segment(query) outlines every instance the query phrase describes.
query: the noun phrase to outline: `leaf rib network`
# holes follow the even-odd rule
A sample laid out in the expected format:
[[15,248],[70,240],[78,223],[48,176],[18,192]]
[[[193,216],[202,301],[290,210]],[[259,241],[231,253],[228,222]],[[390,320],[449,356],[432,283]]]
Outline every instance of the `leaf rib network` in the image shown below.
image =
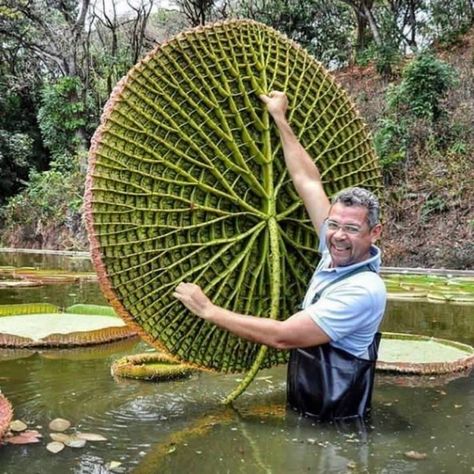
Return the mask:
[[[194,281],[202,286],[215,303],[237,312],[282,319],[295,312],[318,259],[316,235],[287,175],[277,131],[257,95],[274,90],[285,90],[290,102],[289,119],[299,139],[319,166],[328,195],[348,186],[361,185],[378,192],[381,185],[379,166],[366,129],[348,96],[324,68],[301,48],[269,27],[254,22],[237,20],[191,30],[156,48],[119,83],[107,105],[91,149],[86,200],[88,228],[99,279],[111,304],[151,342],[178,358],[199,366],[222,371],[244,371],[252,368],[261,349],[190,315],[171,295],[180,281]],[[287,354],[272,349],[261,356],[265,368],[285,361]]]

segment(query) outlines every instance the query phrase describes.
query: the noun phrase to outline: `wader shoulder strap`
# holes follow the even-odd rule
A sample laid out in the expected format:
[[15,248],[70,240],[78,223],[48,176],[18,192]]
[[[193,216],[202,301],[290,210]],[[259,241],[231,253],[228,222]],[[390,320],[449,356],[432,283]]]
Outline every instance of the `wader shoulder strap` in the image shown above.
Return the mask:
[[[287,405],[301,414],[323,421],[354,418],[363,419],[370,407],[374,379],[377,350],[380,334],[377,333],[369,348],[369,360],[356,357],[344,350],[333,347],[329,343],[317,346],[301,349],[293,349],[290,354],[287,381]],[[314,303],[329,286],[348,277],[364,271],[372,271],[367,264],[344,274],[325,285],[323,289],[317,292],[313,300]]]
[[366,264],[342,275],[332,280],[327,284],[323,288],[316,292],[311,301],[311,304],[313,304],[319,300],[322,294],[326,289],[334,284],[343,280],[351,276],[367,271],[372,271],[367,263]]

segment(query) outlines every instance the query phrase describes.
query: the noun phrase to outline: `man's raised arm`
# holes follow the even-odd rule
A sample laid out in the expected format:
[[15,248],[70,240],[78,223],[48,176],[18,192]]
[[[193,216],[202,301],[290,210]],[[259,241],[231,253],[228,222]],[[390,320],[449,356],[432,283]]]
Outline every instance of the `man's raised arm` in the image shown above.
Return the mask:
[[328,198],[323,188],[319,171],[309,155],[298,140],[287,120],[286,116],[286,112],[288,108],[288,101],[286,95],[282,92],[274,91],[267,95],[261,95],[260,99],[264,102],[278,129],[283,149],[286,165],[296,190],[303,202],[315,229],[318,234],[321,226],[329,213],[330,203]]

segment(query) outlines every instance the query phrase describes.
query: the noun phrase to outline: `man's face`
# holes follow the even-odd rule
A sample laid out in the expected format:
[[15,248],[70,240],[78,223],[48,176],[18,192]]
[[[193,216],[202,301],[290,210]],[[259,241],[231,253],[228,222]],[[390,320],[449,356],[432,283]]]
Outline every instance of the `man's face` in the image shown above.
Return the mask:
[[332,259],[332,266],[346,266],[366,260],[370,255],[370,246],[379,238],[381,231],[381,226],[379,223],[370,229],[368,223],[368,212],[365,207],[355,206],[346,206],[341,203],[335,203],[330,209],[328,219],[328,228],[326,238],[327,245]]

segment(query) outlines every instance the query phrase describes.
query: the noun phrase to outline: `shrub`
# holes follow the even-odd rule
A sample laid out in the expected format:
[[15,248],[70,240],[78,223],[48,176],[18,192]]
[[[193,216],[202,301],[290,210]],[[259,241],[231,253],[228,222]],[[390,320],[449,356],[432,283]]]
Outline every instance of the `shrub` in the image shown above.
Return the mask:
[[409,115],[421,118],[427,118],[434,122],[440,118],[443,114],[441,102],[448,89],[456,83],[455,78],[455,71],[450,65],[438,59],[428,52],[424,52],[419,55],[405,67],[402,73],[402,80],[399,86],[391,88],[388,94],[388,105],[392,110],[404,108]]
[[31,171],[28,184],[20,193],[10,198],[0,212],[1,221],[3,225],[2,232],[2,244],[9,246],[46,247],[81,248],[86,239],[81,220],[81,212],[84,176],[80,169],[80,157],[67,158],[68,167],[61,166],[61,160],[52,163],[51,169],[43,172]]
[[380,119],[379,123],[380,127],[375,134],[374,139],[375,148],[379,156],[380,162],[386,178],[391,176],[396,168],[400,166],[406,159],[407,147],[407,123],[403,120],[398,120],[393,117]]

